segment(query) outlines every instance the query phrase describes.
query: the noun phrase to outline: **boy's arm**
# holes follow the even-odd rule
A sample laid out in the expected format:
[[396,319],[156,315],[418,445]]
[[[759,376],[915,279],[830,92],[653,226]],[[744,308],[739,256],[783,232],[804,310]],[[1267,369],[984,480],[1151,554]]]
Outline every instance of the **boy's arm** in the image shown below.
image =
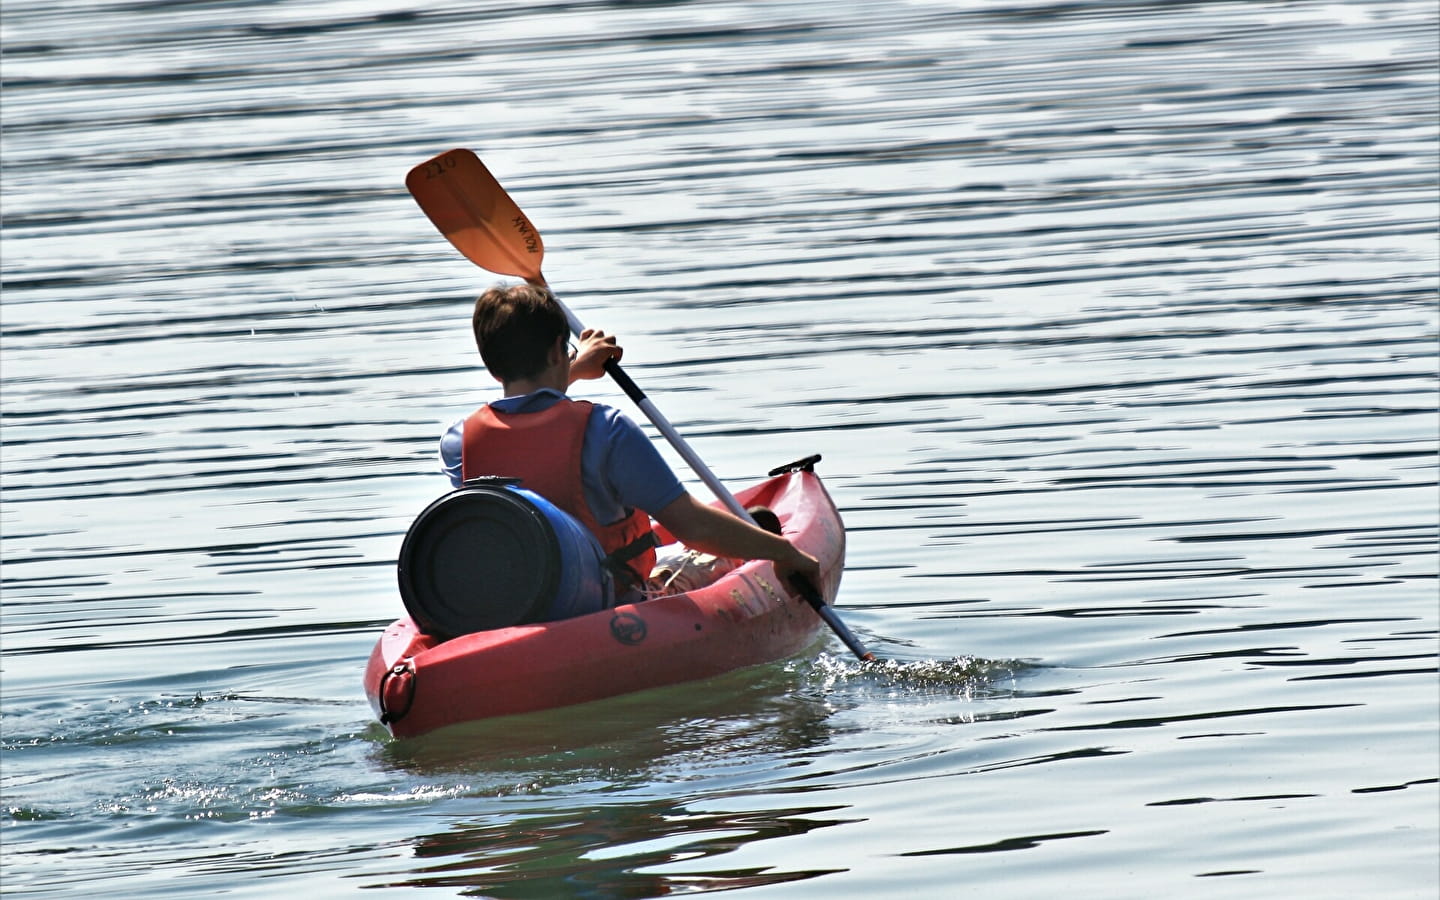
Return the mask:
[[821,575],[818,561],[783,538],[755,526],[726,511],[703,504],[686,492],[653,515],[655,519],[685,545],[713,555],[744,559],[765,559],[775,562],[777,577],[787,582],[792,574],[802,575],[813,583],[819,583]]

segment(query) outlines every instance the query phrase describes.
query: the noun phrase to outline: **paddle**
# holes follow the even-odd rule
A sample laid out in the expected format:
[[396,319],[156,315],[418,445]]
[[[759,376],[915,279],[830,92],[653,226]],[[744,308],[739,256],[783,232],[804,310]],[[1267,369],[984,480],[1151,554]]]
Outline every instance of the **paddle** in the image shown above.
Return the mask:
[[[548,287],[541,271],[544,249],[539,232],[472,151],[463,148],[447,151],[413,168],[406,177],[406,187],[438,230],[467,258],[483,269],[500,274],[520,277],[533,284]],[[752,518],[615,360],[606,363],[604,368],[731,513],[753,523]],[[864,661],[873,658],[808,580],[797,575],[790,582],[853,653]],[[570,329],[577,337],[584,329],[577,317],[561,302]]]

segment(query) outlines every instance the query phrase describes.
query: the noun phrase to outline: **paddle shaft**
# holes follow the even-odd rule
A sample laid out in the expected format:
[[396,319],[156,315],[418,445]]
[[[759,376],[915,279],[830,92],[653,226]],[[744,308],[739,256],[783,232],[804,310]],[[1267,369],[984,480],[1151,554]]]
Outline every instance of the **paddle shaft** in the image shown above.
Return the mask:
[[[714,494],[732,513],[754,524],[752,517],[684,439],[663,414],[614,359],[608,359],[603,367],[607,373],[655,426]],[[564,310],[570,330],[577,337],[584,331],[584,327],[567,306],[551,290],[551,294]],[[541,278],[538,285],[548,289]]]
[[[749,513],[708,467],[622,368],[612,359],[605,364],[606,371],[657,428],[731,512],[754,525],[758,525]],[[795,574],[789,582],[857,658],[872,662],[875,658],[863,645],[827,603],[814,585],[802,575]]]
[[[613,358],[604,363],[607,373],[665,437],[715,495],[732,513],[758,527],[753,517],[690,446],[642,390]],[[854,655],[862,660],[870,661],[876,658],[869,652],[827,603],[814,585],[802,575],[797,574],[790,577],[790,584],[826,623]],[[577,338],[585,328],[571,311],[552,291],[549,291],[566,315],[568,326]],[[539,285],[548,288],[541,276],[538,280]]]
[[[463,148],[445,152],[413,168],[406,178],[407,188],[439,231],[467,258],[479,267],[502,274],[521,276],[534,285],[548,288],[541,272],[544,247],[539,233],[474,153]],[[605,370],[731,513],[752,524],[756,522],[614,359],[606,361]],[[854,654],[863,660],[874,660],[810,582],[798,574],[789,581]],[[573,313],[556,298],[566,317],[569,329],[577,337],[585,330]]]

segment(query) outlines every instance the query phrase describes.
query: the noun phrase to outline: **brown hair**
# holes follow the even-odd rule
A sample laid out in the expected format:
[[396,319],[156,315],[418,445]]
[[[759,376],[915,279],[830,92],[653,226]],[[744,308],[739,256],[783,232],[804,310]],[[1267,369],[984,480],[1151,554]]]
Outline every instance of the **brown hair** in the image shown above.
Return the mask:
[[569,334],[568,324],[563,310],[547,289],[524,283],[492,287],[477,298],[472,318],[472,326],[477,346],[487,369],[503,382],[532,377],[544,370],[550,350],[559,339]]

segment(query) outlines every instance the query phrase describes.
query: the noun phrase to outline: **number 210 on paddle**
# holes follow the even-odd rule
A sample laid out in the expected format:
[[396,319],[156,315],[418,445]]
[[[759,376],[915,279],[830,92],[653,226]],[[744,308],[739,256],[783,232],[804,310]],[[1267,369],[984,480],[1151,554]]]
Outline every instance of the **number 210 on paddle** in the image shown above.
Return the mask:
[[439,177],[445,174],[447,170],[454,169],[458,163],[452,154],[448,153],[427,162],[424,169],[427,180]]

